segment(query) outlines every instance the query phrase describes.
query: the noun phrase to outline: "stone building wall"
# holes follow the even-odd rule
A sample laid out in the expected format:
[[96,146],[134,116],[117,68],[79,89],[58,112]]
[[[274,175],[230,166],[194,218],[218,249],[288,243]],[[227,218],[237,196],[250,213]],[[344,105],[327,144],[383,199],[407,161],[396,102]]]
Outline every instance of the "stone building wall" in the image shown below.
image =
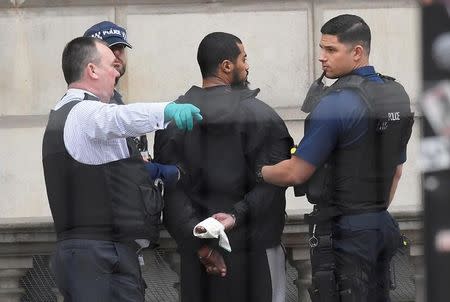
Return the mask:
[[[393,76],[403,83],[415,106],[420,92],[420,10],[415,0],[382,0],[372,1],[354,0],[264,1],[250,0],[233,1],[171,0],[80,0],[0,0],[0,218],[49,216],[41,162],[41,149],[42,137],[49,111],[64,93],[66,88],[61,69],[61,54],[66,42],[80,35],[92,24],[105,20],[113,21],[127,28],[129,41],[134,47],[128,51],[128,66],[126,75],[120,80],[120,90],[128,102],[142,101],[146,102],[173,100],[183,93],[192,85],[201,85],[201,76],[196,61],[197,46],[205,34],[214,31],[226,31],[239,36],[244,43],[250,64],[249,79],[253,88],[261,88],[260,98],[276,109],[286,122],[295,141],[302,137],[304,116],[298,109],[309,85],[321,72],[317,57],[321,25],[333,16],[344,13],[359,14],[371,27],[373,36],[371,62],[379,72]],[[392,207],[393,211],[417,211],[421,209],[420,176],[417,163],[419,143],[419,118],[417,118],[408,152],[408,160]],[[293,198],[292,190],[288,190],[288,213],[303,213],[309,206],[304,199]]]

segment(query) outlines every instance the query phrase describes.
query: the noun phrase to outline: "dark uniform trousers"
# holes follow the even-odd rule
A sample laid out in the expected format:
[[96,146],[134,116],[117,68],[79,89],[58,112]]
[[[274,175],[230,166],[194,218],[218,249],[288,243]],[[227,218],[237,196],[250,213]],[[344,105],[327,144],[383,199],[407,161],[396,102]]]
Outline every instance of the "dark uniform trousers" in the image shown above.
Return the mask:
[[58,287],[66,302],[140,302],[144,302],[145,283],[142,278],[139,263],[133,243],[127,244],[117,242],[79,239],[70,239],[57,242],[55,254],[52,259],[51,266],[56,278]]
[[353,297],[357,297],[357,302],[389,302],[390,278],[389,274],[390,262],[400,243],[400,231],[397,223],[387,211],[369,213],[354,215],[348,215],[340,217],[336,223],[333,230],[333,245],[336,262],[336,267],[337,277],[341,290],[350,288],[353,293]]

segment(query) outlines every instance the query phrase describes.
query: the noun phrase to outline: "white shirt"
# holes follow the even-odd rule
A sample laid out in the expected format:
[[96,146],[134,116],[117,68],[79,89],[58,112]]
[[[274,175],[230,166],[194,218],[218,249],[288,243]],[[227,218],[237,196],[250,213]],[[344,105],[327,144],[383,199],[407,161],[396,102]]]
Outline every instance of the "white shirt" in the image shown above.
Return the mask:
[[164,119],[164,109],[168,103],[138,103],[126,105],[120,105],[103,103],[99,101],[83,100],[85,93],[92,94],[87,91],[79,89],[69,89],[64,97],[58,102],[54,108],[56,110],[68,103],[77,100],[81,101],[72,108],[67,118],[64,129],[64,141],[66,149],[73,158],[81,163],[95,165],[106,163],[130,157],[125,138],[139,136],[156,130],[165,128]]
[[[165,128],[164,119],[164,110],[168,102],[160,103],[139,103],[124,105],[109,104],[91,100],[84,100],[84,94],[87,93],[95,97],[92,93],[79,89],[68,89],[66,95],[58,102],[54,108],[55,111],[70,102],[78,100],[81,101],[72,108],[67,117],[64,129],[64,143],[67,151],[73,158],[81,163],[95,165],[102,164],[130,157],[125,137],[133,137],[157,130]],[[142,247],[148,247],[149,241],[145,239],[137,239],[136,242]]]

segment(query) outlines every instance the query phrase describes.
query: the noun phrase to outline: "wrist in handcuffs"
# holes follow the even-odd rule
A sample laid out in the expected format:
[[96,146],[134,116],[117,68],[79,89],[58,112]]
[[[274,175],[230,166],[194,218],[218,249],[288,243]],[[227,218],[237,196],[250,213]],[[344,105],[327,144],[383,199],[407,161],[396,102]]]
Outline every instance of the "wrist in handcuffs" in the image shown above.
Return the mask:
[[211,256],[214,251],[213,249],[210,249],[208,254],[206,256],[202,256],[198,255],[199,259],[201,260],[203,259],[207,259]]
[[200,260],[204,259],[208,259],[212,254],[214,250],[214,249],[207,246],[203,246],[197,253],[198,257]]

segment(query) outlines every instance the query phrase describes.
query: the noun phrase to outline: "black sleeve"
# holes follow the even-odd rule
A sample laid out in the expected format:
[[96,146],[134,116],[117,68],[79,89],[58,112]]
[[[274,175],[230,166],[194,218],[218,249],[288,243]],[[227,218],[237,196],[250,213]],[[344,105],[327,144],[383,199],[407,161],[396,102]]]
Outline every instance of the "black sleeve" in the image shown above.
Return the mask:
[[252,189],[245,195],[244,199],[234,205],[233,213],[236,217],[237,226],[250,217],[256,218],[265,216],[274,207],[274,203],[280,203],[284,201],[284,193],[286,188],[280,187],[265,183],[256,183],[256,171],[258,167],[265,165],[272,165],[286,159],[290,159],[290,150],[293,145],[293,141],[282,119],[268,106],[257,100],[244,110],[245,118],[245,127],[243,131],[243,143],[248,164],[249,174],[249,181],[252,185]]
[[164,225],[170,234],[176,241],[179,249],[183,250],[196,251],[204,244],[204,240],[198,238],[193,235],[193,230],[196,224],[202,220],[197,215],[196,209],[191,201],[181,188],[179,187],[166,192],[164,197],[165,203],[163,214]]
[[173,125],[169,125],[166,130],[159,130],[155,132],[154,147],[154,161],[158,163],[165,164],[169,164],[176,165],[182,161],[177,151],[180,147],[180,143],[177,142],[179,135]]
[[[194,251],[198,250],[203,243],[201,239],[194,237],[192,232],[194,227],[200,220],[197,214],[197,210],[192,202],[182,188],[180,183],[173,188],[166,189],[164,197],[165,205],[163,213],[164,217],[163,222],[170,235],[175,239],[179,248]],[[178,135],[184,133],[170,127],[163,131],[157,131],[155,135],[154,152],[154,160],[159,163],[166,164],[182,165],[182,158],[178,157],[182,153],[180,149],[180,141]]]
[[[281,187],[266,183],[256,183],[250,191],[245,195],[244,199],[234,205],[233,213],[236,217],[236,225],[245,222],[249,217],[256,218],[265,216],[273,207],[273,202],[282,202],[280,198],[284,193],[286,188]],[[279,156],[287,153],[286,150],[290,150],[292,146],[292,141],[286,138],[285,139],[281,139],[277,142],[269,149],[261,152],[257,157],[255,167],[270,164],[275,164],[279,161],[290,158],[286,156],[277,161],[269,161],[267,156],[271,154],[275,154]],[[254,173],[256,176],[256,167]]]

